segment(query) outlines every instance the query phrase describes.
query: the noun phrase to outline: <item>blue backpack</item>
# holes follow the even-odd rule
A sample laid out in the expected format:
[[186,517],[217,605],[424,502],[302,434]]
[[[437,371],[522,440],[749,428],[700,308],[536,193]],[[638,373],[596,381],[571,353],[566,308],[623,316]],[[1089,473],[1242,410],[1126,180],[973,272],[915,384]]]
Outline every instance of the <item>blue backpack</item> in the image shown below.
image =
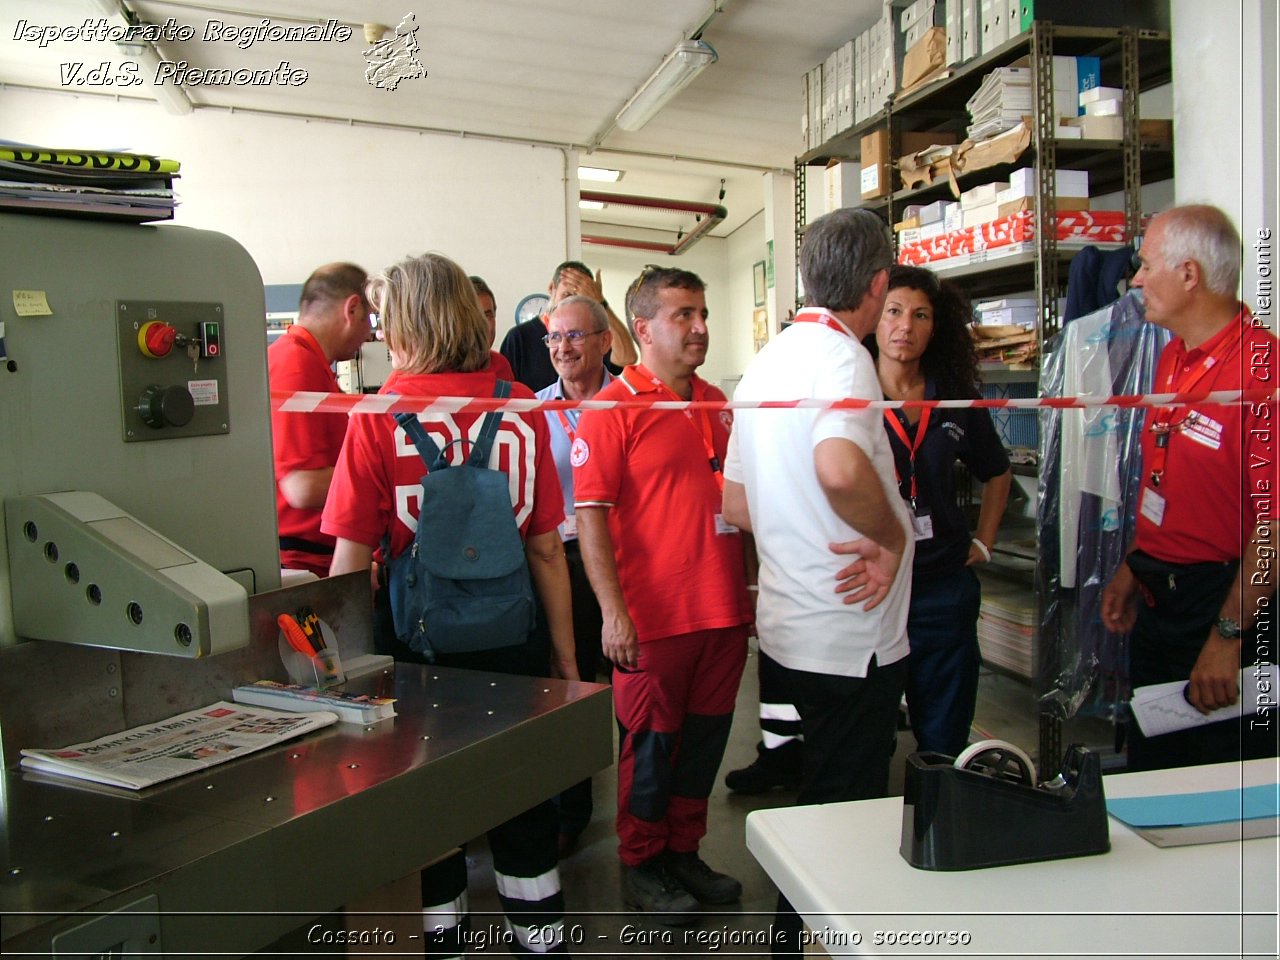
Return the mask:
[[[439,654],[470,653],[524,644],[534,623],[535,605],[524,545],[514,518],[506,473],[487,467],[502,415],[492,411],[485,416],[479,435],[464,465],[450,466],[445,454],[428,435],[413,413],[392,414],[416,447],[428,471],[421,479],[421,497],[417,529],[411,546],[389,562],[388,579],[396,637],[433,663]],[[510,396],[511,383],[499,379],[493,396]]]

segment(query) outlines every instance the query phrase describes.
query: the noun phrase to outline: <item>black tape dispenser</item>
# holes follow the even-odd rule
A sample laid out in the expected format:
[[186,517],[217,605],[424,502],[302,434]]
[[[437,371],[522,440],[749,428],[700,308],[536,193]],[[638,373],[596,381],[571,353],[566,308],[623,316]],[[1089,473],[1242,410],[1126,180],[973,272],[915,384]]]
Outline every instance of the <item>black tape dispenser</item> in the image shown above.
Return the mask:
[[914,753],[907,758],[900,853],[913,867],[930,870],[963,870],[1103,853],[1110,849],[1108,826],[1099,756],[1076,743],[1068,747],[1058,776],[1036,785],[1033,763],[1017,745],[989,739],[972,745],[955,758],[935,753]]

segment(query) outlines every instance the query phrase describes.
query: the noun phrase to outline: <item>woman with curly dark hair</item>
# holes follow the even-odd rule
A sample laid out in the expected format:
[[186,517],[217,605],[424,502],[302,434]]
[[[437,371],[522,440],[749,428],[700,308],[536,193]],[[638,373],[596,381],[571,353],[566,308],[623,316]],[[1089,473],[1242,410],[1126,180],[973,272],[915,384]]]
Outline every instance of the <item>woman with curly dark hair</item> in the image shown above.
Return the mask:
[[[1011,485],[1010,463],[986,409],[915,408],[885,410],[885,426],[894,456],[900,492],[912,512],[916,541],[908,631],[910,655],[906,693],[910,720],[920,749],[955,756],[966,746],[975,706],[980,656],[975,632],[980,602],[980,586],[971,566],[987,562]],[[955,284],[940,280],[927,269],[900,265],[891,268],[886,299],[871,347],[883,393],[891,400],[963,399],[979,397],[977,353],[967,327],[971,319],[968,299]],[[956,501],[953,467],[960,460],[983,485],[977,529],[972,534]]]

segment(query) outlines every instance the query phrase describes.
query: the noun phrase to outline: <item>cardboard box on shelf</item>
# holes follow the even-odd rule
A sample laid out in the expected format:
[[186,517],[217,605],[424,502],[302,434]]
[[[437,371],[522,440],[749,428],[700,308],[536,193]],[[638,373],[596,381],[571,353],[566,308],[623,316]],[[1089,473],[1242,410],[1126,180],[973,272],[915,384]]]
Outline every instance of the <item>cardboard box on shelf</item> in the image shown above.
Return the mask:
[[[1089,197],[1089,175],[1087,170],[1059,169],[1055,171],[1054,192],[1058,197]],[[1024,167],[1011,172],[1008,186],[1009,194],[999,202],[1008,202],[1023,196],[1033,196],[1035,192],[1037,173],[1036,167]]]
[[[997,199],[999,217],[1005,217],[1026,211],[1035,211],[1035,198],[1031,196],[1024,196],[1016,199],[1002,201]],[[1088,197],[1056,197],[1054,206],[1057,211],[1086,211],[1090,209],[1090,202]]]
[[1123,98],[1123,89],[1111,87],[1095,86],[1090,88],[1079,90],[1078,101],[1081,107],[1087,106],[1088,104],[1102,100],[1114,99],[1118,100]]
[[1146,145],[1172,145],[1172,135],[1173,129],[1172,120],[1166,119],[1139,119],[1139,138]]
[[836,135],[836,105],[838,84],[837,79],[837,52],[833,51],[827,58],[822,67],[822,96],[821,121],[823,142],[829,141]]
[[959,140],[957,133],[941,131],[905,131],[900,134],[899,148],[902,155],[913,155],[934,146],[944,146],[955,145]]
[[856,203],[860,197],[861,166],[858,162],[833,160],[827,166],[824,171],[826,190],[826,210],[830,212]]
[[971,205],[963,208],[962,230],[993,222],[999,218],[999,208],[994,199],[988,202]]
[[1119,140],[1123,138],[1123,118],[1119,116],[1092,116],[1087,115],[1069,119],[1068,124],[1081,130],[1082,139],[1093,140]]
[[898,241],[900,246],[904,246],[914,244],[920,242],[920,232],[921,228],[916,227],[903,230],[898,236]]
[[1123,116],[1123,101],[1119,99],[1108,99],[1090,102],[1084,107],[1086,116],[1096,117]]
[[1082,132],[1079,127],[1060,124],[1055,129],[1055,138],[1060,139],[1082,139]]
[[861,199],[873,199],[888,195],[891,191],[891,183],[889,173],[889,138],[887,129],[881,128],[862,137],[860,143],[862,169],[861,170]]
[[922,207],[918,215],[921,226],[943,221],[949,209],[959,206],[954,201],[939,200]]
[[853,105],[854,89],[854,42],[850,40],[837,48],[837,57],[836,132],[840,133],[852,127],[854,123],[854,109]]
[[980,52],[985,54],[1003,44],[1008,38],[1006,22],[1007,7],[1005,0],[980,0],[981,35]]
[[962,229],[963,223],[963,208],[957,203],[947,208],[943,221],[945,230],[949,232]]
[[947,65],[956,65],[963,61],[962,47],[963,27],[963,0],[947,0],[945,7],[945,25],[947,40]]
[[978,56],[981,51],[981,34],[982,36],[980,9],[980,0],[955,0],[962,4],[962,37],[961,46],[962,60],[966,61]]
[[1008,189],[1010,185],[1008,181],[1001,182],[997,181],[978,185],[961,194],[960,203],[962,207],[967,208],[995,202],[1000,191]]
[[809,70],[808,96],[809,112],[809,129],[811,140],[810,150],[824,143],[822,129],[822,65],[819,64]]
[[903,59],[901,81],[902,92],[906,93],[934,79],[946,70],[946,36],[944,28],[935,26],[927,29],[919,40],[911,44]]
[[926,224],[922,224],[918,229],[918,236],[920,241],[930,240],[942,236],[947,230],[944,221],[937,221]]
[[900,233],[916,229],[920,226],[920,222],[918,216],[912,216],[894,224],[893,228],[896,233]]

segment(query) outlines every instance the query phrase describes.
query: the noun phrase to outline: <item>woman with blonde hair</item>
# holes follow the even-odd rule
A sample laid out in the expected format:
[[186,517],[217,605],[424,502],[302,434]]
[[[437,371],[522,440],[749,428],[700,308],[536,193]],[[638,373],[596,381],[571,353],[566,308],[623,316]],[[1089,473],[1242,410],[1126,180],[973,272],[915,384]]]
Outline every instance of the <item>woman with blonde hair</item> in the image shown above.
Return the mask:
[[[394,371],[379,392],[409,396],[492,397],[499,382],[490,365],[489,332],[469,277],[456,263],[436,253],[394,263],[369,283],[368,296],[381,318]],[[531,579],[547,617],[552,650],[533,641],[478,652],[437,654],[437,664],[510,673],[576,679],[568,571],[557,527],[563,518],[563,500],[542,412],[502,413],[488,465],[506,474],[514,518],[524,545]],[[335,471],[321,528],[337,538],[331,575],[369,569],[374,557],[389,565],[414,543],[424,463],[403,427],[389,415],[353,416]],[[558,817],[549,799],[488,832],[498,889],[516,952],[548,952],[548,930],[562,932],[564,907],[557,867]],[[461,957],[467,924],[465,857],[460,853],[422,871],[422,894],[428,955]],[[454,465],[461,465],[479,435],[484,414],[464,411],[420,413],[417,422]],[[393,647],[398,659],[421,661],[402,628]],[[527,387],[509,384],[512,398],[534,399]],[[563,938],[554,936],[551,952],[565,953]]]

